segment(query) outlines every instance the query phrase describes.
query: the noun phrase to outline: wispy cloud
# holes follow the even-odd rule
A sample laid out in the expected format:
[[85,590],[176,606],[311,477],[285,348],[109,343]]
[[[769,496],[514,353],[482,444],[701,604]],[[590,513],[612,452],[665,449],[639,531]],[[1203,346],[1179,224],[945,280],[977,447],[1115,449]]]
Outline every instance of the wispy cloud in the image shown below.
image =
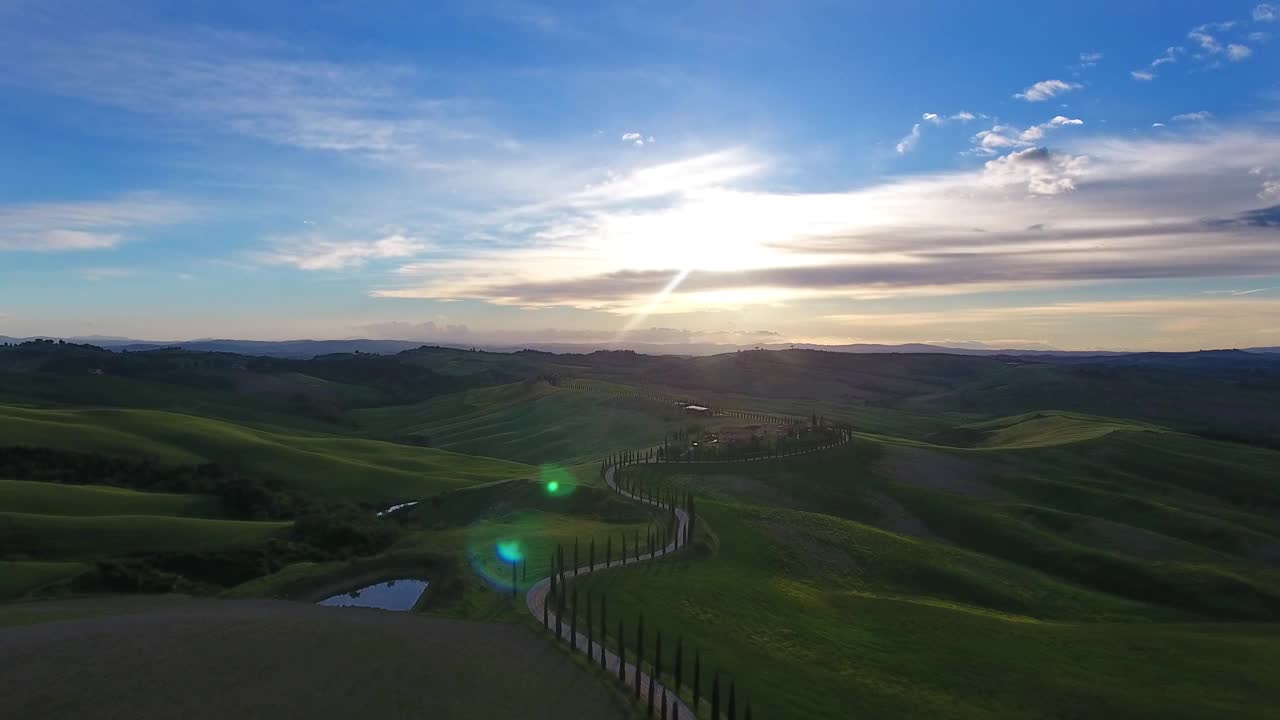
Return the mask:
[[1267,3],[1263,3],[1256,6],[1252,12],[1252,17],[1255,22],[1273,22],[1280,18],[1280,13],[1274,5]]
[[1013,97],[1030,102],[1041,102],[1057,96],[1083,87],[1082,84],[1053,79],[1036,82]]
[[398,65],[324,61],[309,58],[296,48],[249,35],[193,27],[154,34],[88,31],[56,41],[17,37],[0,46],[0,57],[9,69],[5,82],[128,111],[140,117],[164,117],[166,132],[201,137],[211,130],[295,148],[420,163],[437,156],[442,145],[509,147],[517,142],[468,113],[468,103],[448,96],[430,98],[408,88],[421,80],[415,68]]
[[898,142],[895,147],[897,153],[904,154],[914,149],[918,144],[921,137],[921,123],[914,124],[909,133]]
[[668,167],[655,175],[667,178],[667,192],[656,192],[653,183],[620,177],[621,187],[648,186],[644,196],[660,202],[582,205],[571,196],[529,218],[538,242],[522,248],[477,250],[464,256],[405,265],[396,282],[373,290],[376,296],[479,300],[521,307],[563,306],[629,313],[639,310],[679,272],[689,275],[656,312],[686,312],[823,299],[922,296],[1126,280],[1280,275],[1280,261],[1272,249],[1280,208],[1257,210],[1257,177],[1249,175],[1250,167],[1280,165],[1280,138],[1254,132],[1236,131],[1143,141],[1112,137],[1075,140],[1072,153],[1029,147],[992,160],[977,170],[917,177],[840,193],[775,193],[749,189],[734,153],[698,158],[683,166],[709,182],[686,182]]
[[139,193],[105,201],[69,203],[40,203],[0,206],[0,251],[56,252],[112,248],[128,240],[141,238],[150,230],[191,220],[199,214],[197,208],[189,204],[154,194]]
[[1212,119],[1213,114],[1206,110],[1184,113],[1175,115],[1171,118],[1173,121],[1192,122],[1203,122]]
[[267,264],[287,264],[302,270],[339,270],[363,266],[373,260],[403,260],[417,256],[427,251],[432,246],[424,241],[397,233],[393,233],[373,240],[342,240],[316,235],[294,236],[271,238],[268,249],[253,254],[255,260]]

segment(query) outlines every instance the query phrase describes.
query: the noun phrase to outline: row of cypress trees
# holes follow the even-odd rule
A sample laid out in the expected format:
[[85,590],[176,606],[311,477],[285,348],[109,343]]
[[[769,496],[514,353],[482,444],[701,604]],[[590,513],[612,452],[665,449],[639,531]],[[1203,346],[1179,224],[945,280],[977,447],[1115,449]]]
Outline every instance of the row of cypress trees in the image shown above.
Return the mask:
[[[700,651],[695,648],[691,675],[686,686],[683,637],[677,637],[670,672],[664,666],[663,637],[660,629],[654,632],[655,646],[648,673],[642,673],[641,666],[646,662],[644,617],[642,613],[637,620],[631,672],[627,672],[626,624],[622,618],[618,618],[616,636],[617,676],[619,684],[631,691],[636,702],[645,697],[647,715],[674,719],[678,717],[676,693],[687,688],[692,694],[692,708],[699,709],[703,699],[702,666]],[[606,595],[600,598],[598,616],[591,594],[587,593],[585,606],[586,644],[583,650],[593,662],[598,656],[602,672],[607,672],[608,607]],[[547,608],[554,601],[556,605],[555,634],[558,639],[564,639],[563,615],[568,612],[569,643],[572,651],[578,649],[579,596],[576,588],[570,591],[561,586],[553,598],[549,596],[543,606],[543,624],[546,629],[551,630]],[[708,699],[712,718],[738,720],[736,682],[730,681],[726,693],[722,695],[722,685],[719,672],[714,672]],[[666,673],[672,681],[668,684],[674,691],[669,698],[666,684],[659,695],[655,690],[655,682],[661,680]],[[743,716],[747,720],[752,718],[751,707],[747,702]],[[573,601],[566,610],[566,597]]]

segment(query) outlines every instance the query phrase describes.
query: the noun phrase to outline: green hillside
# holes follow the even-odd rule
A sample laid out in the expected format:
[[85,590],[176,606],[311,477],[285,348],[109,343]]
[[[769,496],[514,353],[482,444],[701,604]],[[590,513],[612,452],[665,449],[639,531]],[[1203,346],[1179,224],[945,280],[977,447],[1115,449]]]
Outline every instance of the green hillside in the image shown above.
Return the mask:
[[85,516],[116,515],[162,515],[196,517],[212,517],[220,514],[221,505],[216,498],[192,495],[140,492],[117,487],[73,485],[53,483],[4,480],[0,479],[0,511],[50,515]]
[[677,408],[650,401],[555,388],[545,383],[521,383],[450,394],[410,406],[394,406],[353,411],[352,415],[361,426],[377,436],[401,438],[456,452],[505,458],[531,464],[564,463],[600,458],[616,450],[651,447],[660,442],[665,433],[687,424],[688,420]]
[[0,406],[0,434],[11,444],[42,446],[75,451],[149,458],[172,464],[215,462],[252,475],[271,478],[312,493],[369,502],[380,502],[419,498],[449,488],[530,474],[532,469],[516,463],[380,441],[320,435],[303,435],[266,431],[212,419],[150,410],[105,409],[83,410],[42,410]]
[[23,555],[38,559],[78,559],[119,556],[147,552],[196,552],[230,550],[257,546],[288,528],[290,523],[241,521],[151,516],[113,516],[77,517],[0,512],[0,545],[9,553]]

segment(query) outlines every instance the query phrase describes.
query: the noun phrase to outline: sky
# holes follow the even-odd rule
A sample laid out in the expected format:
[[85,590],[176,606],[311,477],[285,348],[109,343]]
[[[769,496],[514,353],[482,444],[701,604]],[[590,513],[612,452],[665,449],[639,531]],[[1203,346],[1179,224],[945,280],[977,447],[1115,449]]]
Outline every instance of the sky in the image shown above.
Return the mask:
[[1169,350],[1280,345],[1280,3],[1081,0],[1073,3],[756,1],[572,3],[507,1],[337,3],[0,0],[0,336],[120,336],[153,340],[375,338],[451,342],[935,343],[1028,348]]

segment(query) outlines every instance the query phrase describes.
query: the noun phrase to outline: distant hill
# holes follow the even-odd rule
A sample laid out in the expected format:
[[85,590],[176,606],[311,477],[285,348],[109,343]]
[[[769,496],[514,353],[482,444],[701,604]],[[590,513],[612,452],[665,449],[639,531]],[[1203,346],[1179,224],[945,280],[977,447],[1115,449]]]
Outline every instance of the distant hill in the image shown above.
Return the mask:
[[265,341],[226,339],[203,339],[172,341],[150,341],[112,336],[91,336],[60,338],[49,336],[17,337],[0,336],[0,343],[14,343],[38,339],[63,339],[70,342],[91,344],[117,351],[137,352],[167,348],[181,348],[188,351],[233,353],[244,355],[299,359],[308,359],[322,355],[359,352],[389,355],[425,346],[465,349],[476,348],[490,352],[507,353],[529,350],[558,354],[584,354],[593,352],[626,350],[652,355],[707,356],[749,350],[816,350],[830,352],[860,354],[943,354],[985,357],[1004,356],[1087,359],[1142,356],[1149,361],[1161,357],[1197,356],[1202,353],[1223,352],[1262,354],[1280,354],[1280,346],[1257,347],[1234,350],[1204,350],[1189,352],[1157,352],[1007,348],[958,347],[923,343],[826,345],[803,343],[777,343],[758,345],[703,343],[648,343],[636,342],[489,344],[460,341],[424,341],[367,339]]

